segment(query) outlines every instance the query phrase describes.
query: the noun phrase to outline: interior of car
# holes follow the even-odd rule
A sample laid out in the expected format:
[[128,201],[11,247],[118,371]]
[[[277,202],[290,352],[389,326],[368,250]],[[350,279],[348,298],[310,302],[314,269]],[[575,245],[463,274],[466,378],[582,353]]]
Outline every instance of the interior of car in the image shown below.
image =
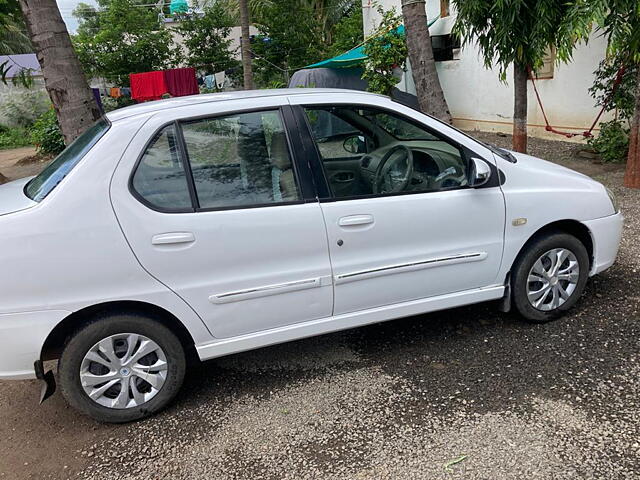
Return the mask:
[[305,111],[324,166],[326,176],[334,197],[351,197],[404,192],[424,192],[463,187],[468,184],[467,165],[463,152],[457,146],[409,120],[384,111],[348,106],[333,107],[307,107]]

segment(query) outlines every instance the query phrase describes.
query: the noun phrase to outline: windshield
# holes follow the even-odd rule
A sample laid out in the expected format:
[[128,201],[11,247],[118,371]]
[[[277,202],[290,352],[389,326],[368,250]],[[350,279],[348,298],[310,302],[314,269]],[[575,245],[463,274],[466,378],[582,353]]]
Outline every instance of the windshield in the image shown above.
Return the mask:
[[62,152],[37,176],[28,183],[25,188],[25,194],[34,201],[39,202],[47,196],[67,175],[79,162],[104,134],[108,130],[109,126],[107,120],[101,119],[88,129],[73,142]]

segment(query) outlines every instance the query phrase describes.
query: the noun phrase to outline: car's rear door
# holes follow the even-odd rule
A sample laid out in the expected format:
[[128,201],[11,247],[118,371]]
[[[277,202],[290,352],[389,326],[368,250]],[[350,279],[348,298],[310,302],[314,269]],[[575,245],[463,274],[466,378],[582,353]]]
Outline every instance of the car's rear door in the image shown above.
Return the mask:
[[125,235],[142,266],[186,301],[203,319],[216,338],[227,338],[330,316],[332,308],[331,272],[323,218],[306,163],[295,162],[298,133],[289,119],[290,107],[284,104],[287,99],[252,99],[252,110],[222,111],[214,103],[178,110],[175,123],[166,112],[151,118],[135,136],[118,167],[112,183],[112,202]]

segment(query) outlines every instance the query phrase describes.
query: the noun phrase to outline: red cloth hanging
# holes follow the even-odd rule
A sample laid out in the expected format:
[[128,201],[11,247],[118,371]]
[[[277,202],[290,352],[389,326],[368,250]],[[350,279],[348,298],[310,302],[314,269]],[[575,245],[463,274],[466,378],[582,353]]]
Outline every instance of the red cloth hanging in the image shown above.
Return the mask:
[[200,94],[196,76],[196,72],[194,68],[177,68],[164,71],[164,76],[168,91],[171,95],[175,97],[189,95]]
[[131,98],[139,102],[143,101],[160,99],[164,94],[169,93],[165,79],[165,75],[163,71],[154,71],[135,74],[130,74]]

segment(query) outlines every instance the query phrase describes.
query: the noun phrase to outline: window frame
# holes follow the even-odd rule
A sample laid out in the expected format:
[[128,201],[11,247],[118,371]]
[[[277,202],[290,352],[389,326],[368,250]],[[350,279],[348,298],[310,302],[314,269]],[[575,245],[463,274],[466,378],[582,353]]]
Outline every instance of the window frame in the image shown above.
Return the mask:
[[[301,145],[302,141],[298,122],[293,116],[290,105],[275,105],[271,107],[266,107],[232,110],[211,114],[206,114],[174,119],[166,122],[161,125],[151,134],[138,155],[129,175],[128,182],[128,190],[133,197],[147,208],[160,213],[171,214],[196,213],[272,207],[309,203],[318,201],[316,190],[308,162],[301,161],[306,155]],[[300,196],[300,200],[228,206],[222,207],[201,207],[199,203],[187,147],[182,130],[182,124],[243,114],[261,112],[277,112],[282,123],[298,191]],[[135,188],[133,184],[133,179],[148,149],[162,131],[169,126],[173,126],[177,137],[177,149],[185,174],[187,182],[187,187],[191,200],[191,208],[164,208],[153,204],[143,197]],[[297,142],[293,141],[297,136],[301,140]]]
[[321,203],[328,202],[345,201],[410,195],[429,194],[475,188],[488,188],[500,185],[497,168],[490,162],[490,167],[492,171],[492,180],[480,187],[474,187],[470,185],[458,186],[445,189],[422,191],[411,191],[342,197],[337,197],[333,194],[324,169],[322,157],[317,147],[305,110],[309,108],[318,108],[347,107],[356,109],[360,108],[373,110],[399,117],[403,120],[417,127],[425,130],[437,138],[450,144],[459,150],[462,158],[465,162],[466,174],[471,175],[471,161],[472,156],[482,157],[463,145],[444,134],[395,110],[375,105],[370,105],[358,103],[336,103],[332,104],[320,103],[305,103],[294,107],[298,118],[302,120],[306,126],[304,134],[313,145],[313,154],[309,157],[312,164],[312,170],[314,174],[314,179],[317,185],[323,184],[322,195],[319,190],[319,199]]

